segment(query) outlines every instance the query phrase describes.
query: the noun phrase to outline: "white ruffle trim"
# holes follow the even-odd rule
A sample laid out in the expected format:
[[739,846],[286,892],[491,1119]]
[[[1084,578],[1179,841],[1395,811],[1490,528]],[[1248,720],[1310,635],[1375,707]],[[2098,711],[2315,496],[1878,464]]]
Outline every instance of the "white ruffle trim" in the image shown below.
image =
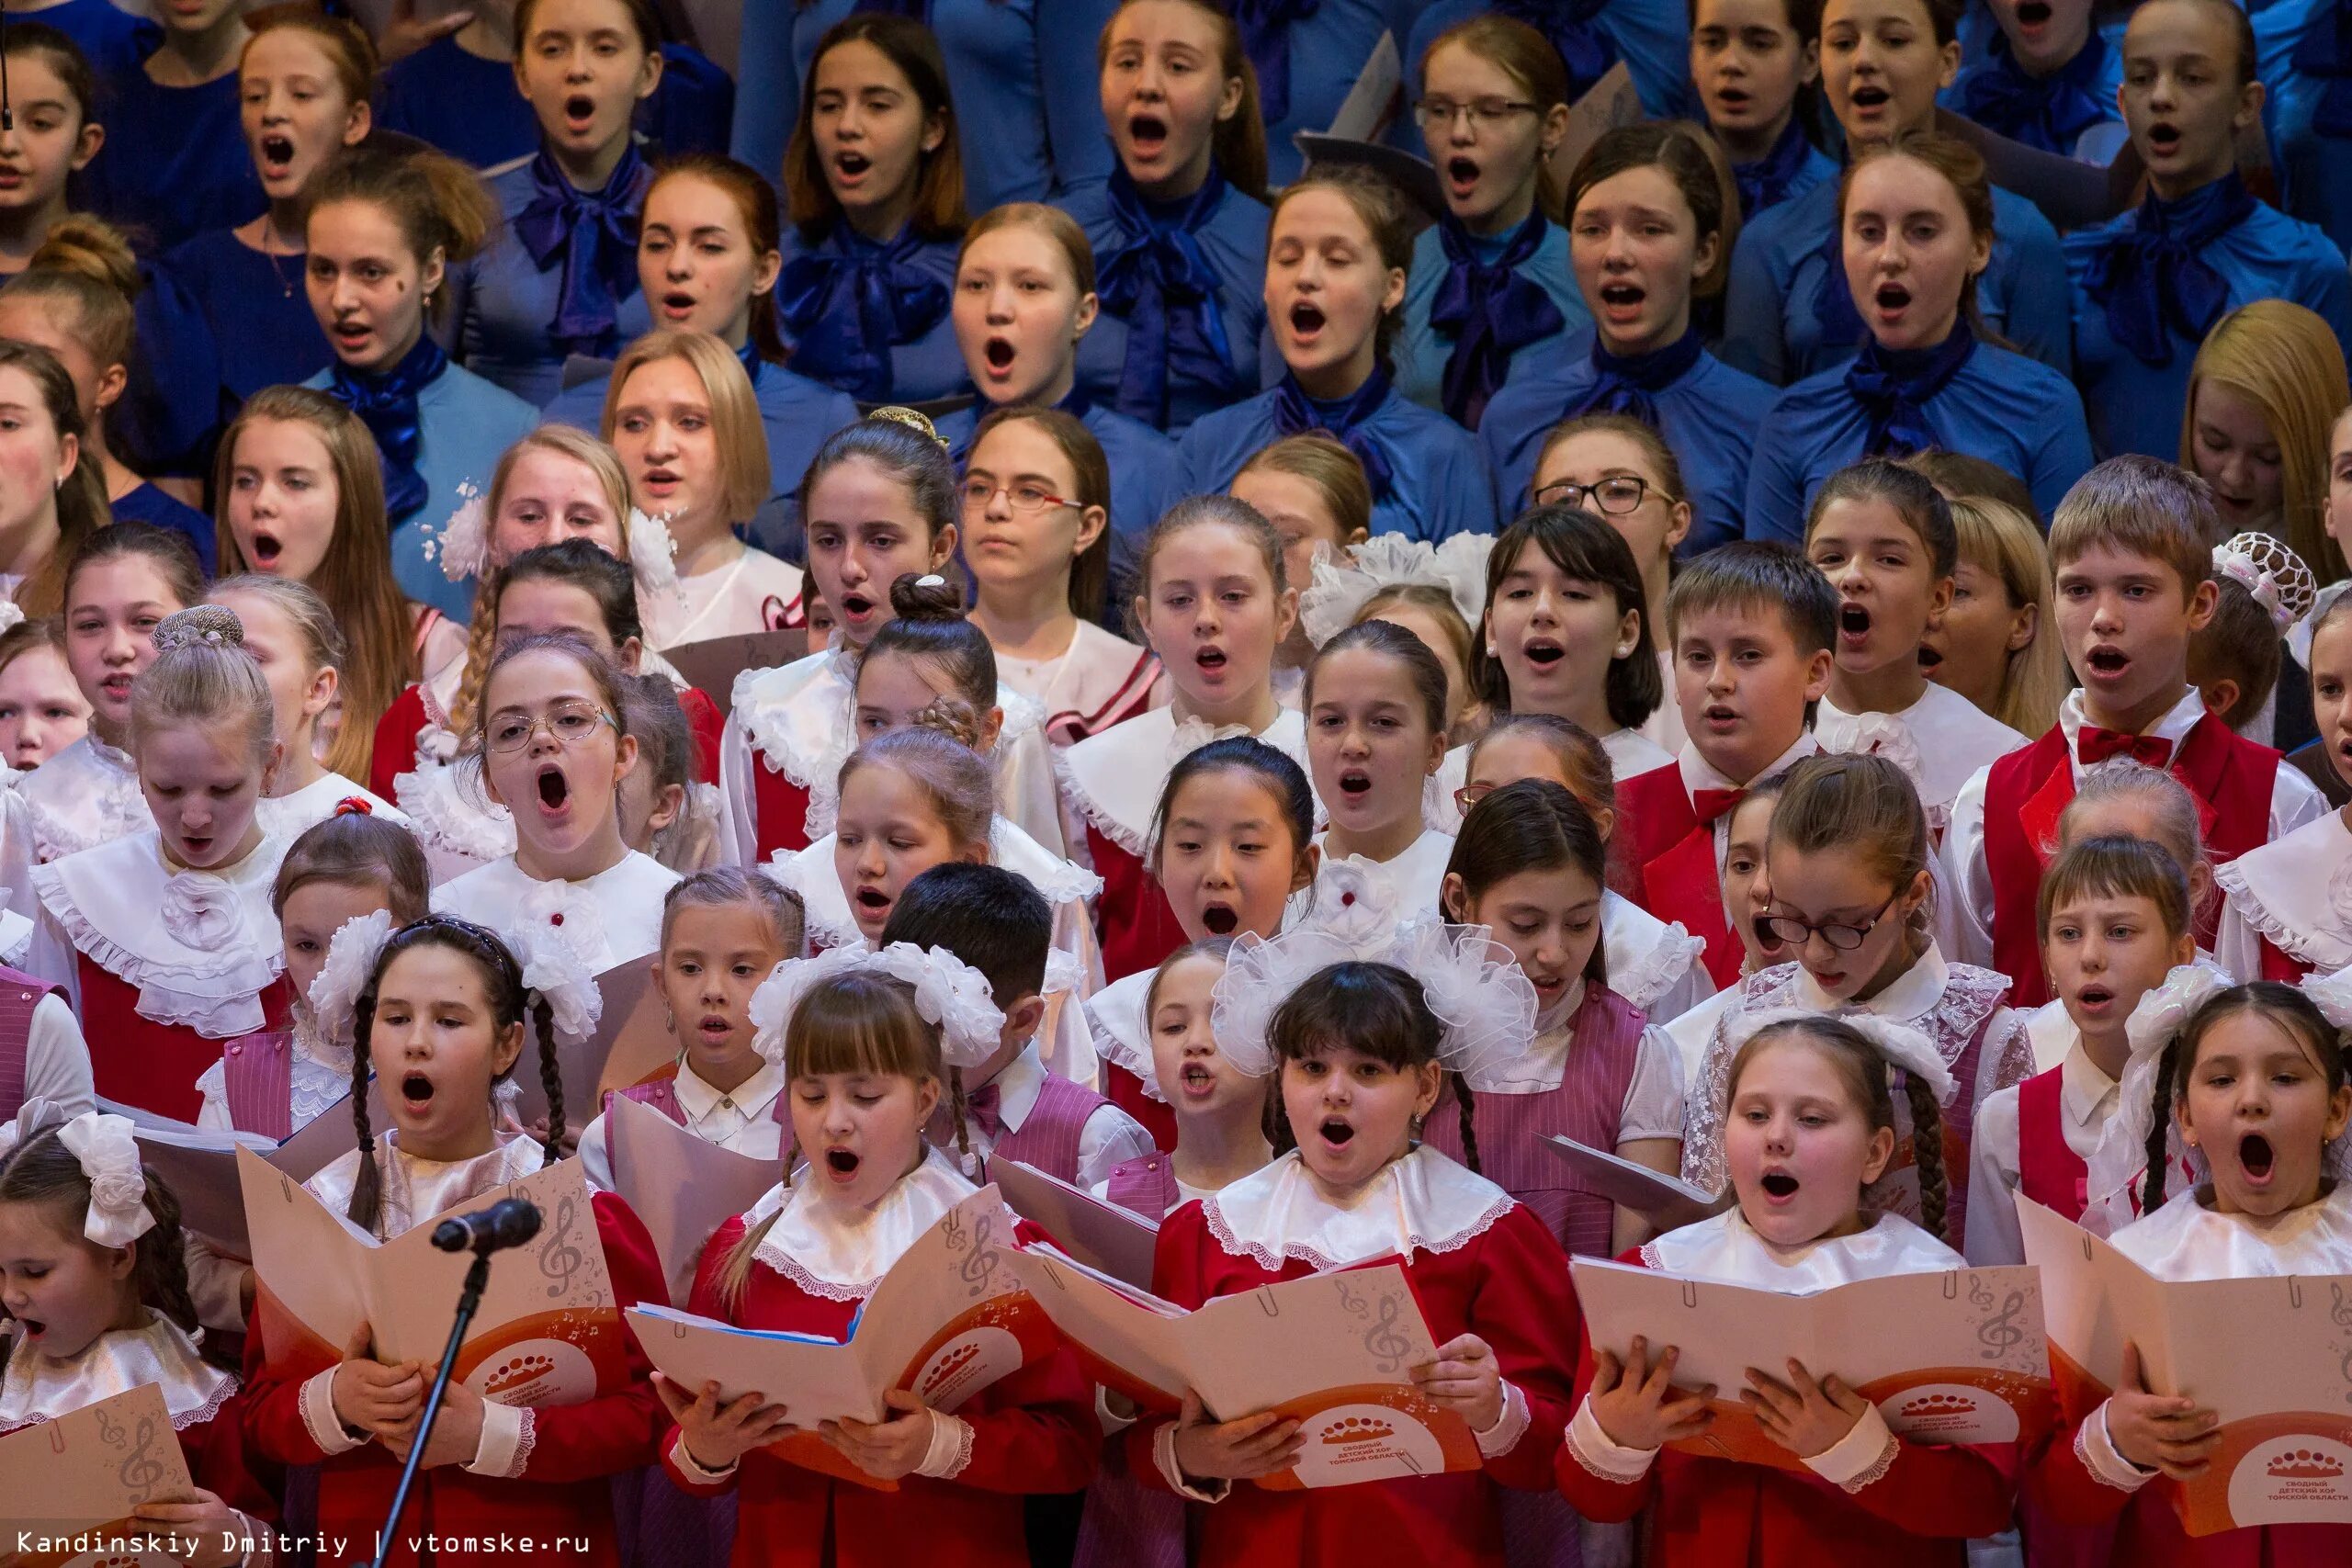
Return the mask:
[[[1257,1242],[1237,1239],[1217,1205],[1212,1201],[1204,1204],[1204,1218],[1214,1237],[1227,1256],[1248,1257],[1267,1269],[1279,1269],[1286,1259],[1295,1258],[1306,1262],[1319,1271],[1355,1260],[1326,1258],[1311,1247],[1297,1243],[1287,1244],[1278,1251]],[[1406,1258],[1419,1254],[1441,1255],[1456,1251],[1481,1236],[1515,1206],[1517,1201],[1505,1194],[1467,1224],[1452,1233],[1430,1238],[1415,1232],[1407,1234]]]
[[224,1040],[260,1030],[266,1021],[259,997],[282,973],[282,954],[260,950],[213,955],[206,965],[183,964],[148,957],[121,946],[97,928],[74,900],[56,863],[32,867],[31,877],[37,896],[76,950],[105,971],[138,989],[137,1013],[155,1022],[188,1027],[209,1039]]
[[992,818],[990,857],[996,865],[1018,873],[1056,906],[1095,899],[1102,891],[1103,880],[1096,874],[1047,850],[1001,813]]
[[1052,765],[1063,797],[1089,825],[1122,850],[1139,860],[1148,860],[1148,825],[1142,829],[1131,828],[1094,799],[1080,780],[1069,758],[1073,748],[1052,749]]
[[2315,965],[2324,969],[2331,966],[2309,951],[2308,942],[2313,934],[2328,936],[2340,944],[2352,945],[2352,937],[2335,931],[2312,932],[2291,924],[2269,910],[2247,880],[2239,863],[2234,860],[2213,867],[2214,882],[2227,898],[2232,908],[2250,929],[2300,964]]
[[1705,948],[1705,941],[1690,935],[1679,921],[1668,926],[1654,946],[1623,976],[1613,973],[1609,976],[1609,988],[1635,1009],[1646,1014],[1658,998],[1683,979]]
[[1860,1492],[1885,1477],[1901,1453],[1901,1438],[1890,1431],[1879,1454],[1866,1469],[1839,1483],[1841,1490],[1850,1495]]
[[535,1411],[529,1407],[519,1407],[520,1427],[514,1456],[505,1472],[505,1479],[520,1478],[526,1473],[530,1459],[536,1446],[536,1425]]
[[468,799],[462,785],[469,764],[420,761],[417,770],[398,775],[394,782],[395,804],[410,818],[418,837],[428,846],[484,863],[514,854],[517,843],[512,815],[504,807]]
[[794,730],[789,720],[803,695],[817,680],[838,678],[842,685],[835,723],[822,728],[827,737],[845,737],[852,732],[854,671],[838,671],[841,664],[850,661],[846,653],[828,652],[821,666],[813,666],[782,692],[763,696],[758,688],[797,666],[746,671],[739,674],[732,689],[730,720],[742,726],[752,746],[771,771],[779,773],[797,787],[812,790],[832,749],[830,745],[822,754],[812,754]]
[[[1122,1004],[1128,998],[1114,994],[1125,981],[1115,983],[1081,1002],[1091,1041],[1098,1056],[1127,1071],[1138,1080],[1146,1097],[1158,1103],[1168,1102],[1156,1079],[1156,1065],[1147,1045],[1131,1039],[1126,1029],[1113,1021],[1102,1004],[1108,997],[1114,1005]],[[1131,1021],[1137,1029],[1141,1023],[1139,1017]]]

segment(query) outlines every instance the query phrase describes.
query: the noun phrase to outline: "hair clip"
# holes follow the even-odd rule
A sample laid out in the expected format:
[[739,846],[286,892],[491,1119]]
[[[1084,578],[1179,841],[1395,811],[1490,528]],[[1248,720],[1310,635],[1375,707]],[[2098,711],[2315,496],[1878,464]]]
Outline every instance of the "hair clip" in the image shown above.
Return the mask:
[[199,604],[170,614],[157,626],[151,637],[158,653],[198,646],[243,648],[243,624],[232,611],[218,604]]
[[2242,583],[2282,634],[2312,609],[2316,598],[2316,580],[2307,565],[2285,543],[2265,533],[2245,532],[2230,537],[2213,550],[2211,562],[2214,572]]
[[939,434],[933,421],[918,410],[901,405],[885,405],[871,410],[865,417],[874,420],[886,421],[902,425],[930,439],[944,453],[950,450],[950,444]]

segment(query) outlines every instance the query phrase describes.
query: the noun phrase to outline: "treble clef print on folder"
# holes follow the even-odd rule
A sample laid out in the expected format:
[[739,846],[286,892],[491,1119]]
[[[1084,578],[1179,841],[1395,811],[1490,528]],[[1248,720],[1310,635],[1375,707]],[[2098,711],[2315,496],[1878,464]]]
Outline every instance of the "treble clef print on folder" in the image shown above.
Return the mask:
[[2346,1337],[2333,1342],[2339,1357],[2339,1375],[2346,1386],[2345,1401],[2352,1404],[2352,1298],[2340,1282],[2331,1282],[2330,1321]]
[[562,1297],[570,1288],[572,1279],[586,1267],[586,1254],[572,1241],[572,1231],[576,1217],[576,1200],[568,1194],[557,1202],[553,1227],[538,1252],[538,1264],[547,1281],[546,1294],[551,1299]]
[[1392,1374],[1401,1370],[1414,1348],[1413,1339],[1396,1327],[1402,1309],[1394,1293],[1381,1297],[1377,1316],[1363,1339],[1365,1348],[1377,1361],[1383,1372]]
[[1982,1359],[2001,1360],[2028,1337],[2028,1331],[2016,1321],[2025,1309],[2026,1298],[2023,1291],[2011,1291],[2002,1303],[1999,1311],[1984,1319],[1977,1326]]
[[972,1229],[971,1250],[958,1266],[959,1276],[971,1297],[978,1298],[989,1294],[989,1282],[1001,1261],[999,1250],[989,1243],[993,1224],[990,1216],[978,1216],[974,1222]]
[[[151,1419],[141,1419],[138,1424],[135,1437],[129,1440],[125,1456],[119,1466],[118,1475],[124,1487],[136,1498],[142,1501],[160,1485],[166,1472],[166,1465],[150,1451],[156,1439],[156,1424]],[[106,1437],[111,1447],[125,1448],[126,1444],[119,1439],[120,1427],[116,1427],[114,1436]]]

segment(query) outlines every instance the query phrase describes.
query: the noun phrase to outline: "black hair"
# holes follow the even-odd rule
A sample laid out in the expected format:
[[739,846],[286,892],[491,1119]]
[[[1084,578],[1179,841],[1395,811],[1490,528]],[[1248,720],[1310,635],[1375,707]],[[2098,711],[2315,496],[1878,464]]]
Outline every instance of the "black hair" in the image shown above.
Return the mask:
[[1204,774],[1226,771],[1254,773],[1273,795],[1293,838],[1291,852],[1294,858],[1306,850],[1313,838],[1316,807],[1311,786],[1303,768],[1289,755],[1254,737],[1226,737],[1194,750],[1173,765],[1165,781],[1153,813],[1148,840],[1150,862],[1155,865],[1171,807],[1184,784]]
[[[608,637],[616,650],[632,637],[642,642],[644,635],[634,573],[630,565],[584,538],[573,537],[531,547],[518,554],[501,570],[496,594],[526,581],[553,581],[581,589],[595,602]],[[493,615],[498,600],[492,600]]]
[[804,521],[809,516],[809,501],[818,484],[832,468],[854,459],[867,460],[907,489],[927,529],[926,542],[935,540],[943,528],[956,523],[960,516],[960,487],[945,446],[925,427],[921,429],[894,418],[870,415],[837,430],[824,440],[804,471],[796,500]]
[[2303,989],[2277,982],[2256,981],[2225,989],[2208,998],[2163,1047],[2152,1091],[2152,1114],[2146,1148],[2141,1213],[2153,1213],[2165,1201],[2169,1135],[2177,1098],[2187,1086],[2204,1033],[2227,1018],[2242,1012],[2258,1012],[2311,1050],[2322,1067],[2331,1097],[2347,1083],[2347,1056],[2342,1034]]
[[[1630,654],[1609,663],[1604,697],[1611,720],[1621,728],[1638,728],[1664,701],[1665,687],[1639,566],[1623,536],[1604,519],[1581,508],[1549,504],[1526,511],[1498,537],[1487,561],[1486,608],[1489,624],[1498,594],[1527,547],[1535,547],[1564,576],[1609,590],[1620,615],[1634,613],[1637,625],[1636,642]],[[1506,712],[1512,707],[1509,682],[1499,658],[1487,656],[1481,641],[1471,677],[1475,689],[1494,712]]]
[[[872,634],[860,664],[861,671],[883,653],[926,660],[945,676],[956,690],[938,703],[959,702],[969,708],[963,729],[977,729],[978,719],[998,705],[999,675],[993,647],[983,633],[967,618],[961,592],[944,578],[905,573],[891,581],[888,596],[895,615]],[[973,745],[967,734],[958,732],[956,738]],[[956,734],[957,725],[943,726]]]
[[[1395,1071],[1410,1071],[1437,1061],[1444,1027],[1429,1005],[1421,983],[1402,968],[1386,963],[1351,961],[1332,964],[1309,976],[1277,1007],[1268,1024],[1268,1043],[1277,1065],[1317,1056],[1336,1045],[1352,1050]],[[1474,1101],[1467,1083],[1449,1073],[1456,1099],[1465,1164],[1476,1172],[1479,1161],[1473,1125]],[[1286,1111],[1282,1119],[1294,1144],[1296,1130],[1288,1128]]]
[[[1572,867],[1589,876],[1598,891],[1607,891],[1608,851],[1590,811],[1572,792],[1553,779],[1523,778],[1496,788],[1476,801],[1464,818],[1445,873],[1461,878],[1464,887],[1463,907],[1440,912],[1453,920],[1467,920],[1469,908],[1494,886],[1522,872],[1543,872]],[[1606,942],[1597,940],[1583,973],[1587,981],[1606,985]]]
[[1053,906],[1031,882],[1015,873],[989,864],[952,862],[932,867],[909,882],[898,897],[878,939],[881,945],[902,942],[947,950],[985,977],[998,1008],[1008,1012],[1021,1000],[1042,994],[1054,923]]

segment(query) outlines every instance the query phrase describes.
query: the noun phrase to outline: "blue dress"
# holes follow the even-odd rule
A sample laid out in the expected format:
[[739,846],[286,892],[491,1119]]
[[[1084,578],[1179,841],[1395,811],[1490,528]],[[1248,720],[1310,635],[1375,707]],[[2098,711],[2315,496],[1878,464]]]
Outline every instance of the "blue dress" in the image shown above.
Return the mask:
[[[464,484],[486,493],[503,451],[539,424],[539,411],[514,395],[452,363],[417,393],[420,441],[415,470],[424,486],[424,501],[392,521],[390,550],[394,573],[405,595],[462,624],[471,615],[472,583],[450,583],[436,562],[426,558],[425,544],[438,536],[461,503],[458,489]],[[318,390],[332,389],[333,367],[303,383]]]
[[[1408,29],[1397,32],[1409,97],[1418,94],[1419,65],[1429,46],[1443,32],[1480,13],[1491,11],[1514,17],[1550,37],[1569,67],[1571,102],[1582,94],[1622,58],[1645,111],[1657,118],[1695,114],[1697,99],[1689,84],[1690,12],[1682,0],[1440,0],[1425,1]],[[1417,129],[1403,116],[1413,152],[1423,152]],[[1302,128],[1319,130],[1329,122],[1329,113]]]
[[740,74],[761,89],[738,95],[734,128],[735,156],[765,173],[779,172],[798,110],[798,96],[821,36],[854,11],[894,11],[927,23],[940,41],[958,122],[968,212],[975,216],[1009,200],[1044,200],[1107,176],[1113,161],[1100,109],[1096,53],[1100,34],[1117,7],[1114,0],[759,0],[743,7]]
[[175,532],[186,537],[195,551],[208,580],[217,574],[217,529],[213,520],[144,480],[138,487],[111,502],[110,510],[114,522],[134,521]]
[[2256,39],[2259,78],[2267,85],[2264,116],[2287,213],[2322,228],[2339,249],[2352,249],[2352,28],[2336,0],[2278,0],[2258,10],[2249,6]]
[[949,311],[958,246],[955,239],[922,240],[909,226],[889,245],[877,245],[856,234],[845,221],[838,220],[823,238],[811,241],[791,224],[783,231],[784,267],[775,291],[782,330],[799,374],[834,387],[866,403],[919,403],[954,397],[967,389],[967,377]]
[[1793,115],[1770,151],[1762,158],[1732,166],[1739,195],[1743,224],[1756,220],[1760,214],[1818,186],[1837,180],[1840,172],[1838,164],[1812,143],[1798,118]]
[[[1139,539],[1174,502],[1185,493],[1177,442],[1149,426],[1093,402],[1080,389],[1057,406],[1079,417],[1103,450],[1111,479],[1111,528],[1129,540]],[[978,422],[991,410],[981,402],[938,420],[937,433],[950,444],[951,454],[959,469],[965,465]]]
[[[1414,22],[1427,0],[1240,0],[1229,8],[1240,28],[1245,48],[1255,67],[1268,146],[1271,186],[1278,188],[1296,179],[1304,163],[1293,139],[1299,130],[1320,132],[1329,128],[1342,103],[1358,82],[1384,32],[1392,35],[1401,54],[1409,98],[1416,58],[1408,50]],[[1399,124],[1400,134],[1413,129]]]
[[184,290],[209,326],[218,366],[219,419],[228,420],[246,398],[266,386],[300,384],[332,362],[333,352],[307,300],[304,254],[270,256],[243,243],[232,230],[218,230],[198,236],[175,248],[158,266]]
[[1502,382],[1521,367],[1555,362],[1569,340],[1590,325],[1590,316],[1571,272],[1567,230],[1546,220],[1538,211],[1514,231],[1487,241],[1472,235],[1450,217],[1419,234],[1415,244],[1398,333],[1392,350],[1396,380],[1404,395],[1474,428]]
[[1403,398],[1383,372],[1376,371],[1353,397],[1338,403],[1308,400],[1287,374],[1276,387],[1199,420],[1179,442],[1184,493],[1223,492],[1251,457],[1282,435],[1318,430],[1341,439],[1363,459],[1375,495],[1370,529],[1433,543],[1462,532],[1492,532],[1498,524],[1492,479],[1476,437],[1444,416]]
[[144,259],[139,263],[140,288],[133,300],[134,337],[125,393],[107,413],[107,435],[114,453],[137,471],[150,475],[209,476],[211,446],[220,425],[217,346],[213,333],[194,299],[172,273]]
[[[577,193],[544,155],[503,171],[489,182],[507,221],[484,251],[449,274],[451,352],[469,368],[537,407],[561,390],[561,366],[571,354],[611,358],[624,344],[651,330],[650,313],[639,289],[635,251],[637,221],[652,172],[632,148],[601,192]],[[594,254],[584,268],[572,253],[584,244]],[[577,205],[581,220],[571,222],[559,203]]]
[[1515,375],[1489,405],[1478,433],[1507,516],[1526,509],[1545,435],[1561,421],[1575,414],[1620,409],[1655,425],[1675,454],[1693,511],[1692,526],[1677,554],[1686,558],[1745,536],[1745,491],[1756,431],[1779,394],[1777,389],[1699,351],[1679,367],[1668,362],[1656,378],[1643,374],[1643,360],[1668,360],[1674,349],[1625,361],[1606,354],[1589,328],[1580,337]]
[[2007,36],[1996,28],[1984,52],[1970,56],[1951,85],[1938,96],[1940,106],[2005,137],[2041,151],[2103,164],[2109,163],[2127,139],[2117,101],[2123,71],[2120,33],[2111,39],[2094,28],[2074,59],[2048,77],[2031,77],[2018,65]]
[[[1929,445],[1988,460],[2026,482],[2045,518],[2093,460],[2080,397],[2066,378],[2039,361],[1969,340],[1964,323],[1939,348],[1883,356],[1902,369],[1906,360],[1937,358],[1956,348],[1958,362],[1926,396],[1903,411],[1882,450],[1894,455]],[[1801,545],[1806,510],[1815,491],[1832,473],[1869,454],[1875,420],[1871,407],[1849,381],[1867,368],[1867,361],[1820,372],[1786,389],[1757,431],[1747,504],[1747,537]]]
[[[375,125],[417,138],[483,170],[531,155],[540,144],[540,129],[529,102],[521,95],[511,62],[483,59],[466,51],[450,35],[391,64],[381,73]],[[725,151],[735,104],[735,86],[722,69],[686,45],[664,44],[665,74],[651,99],[639,106],[635,123],[649,140],[648,154]],[[778,162],[762,168],[773,175]]]
[[239,82],[235,73],[196,87],[168,87],[156,85],[139,65],[107,80],[102,120],[107,130],[107,142],[84,175],[89,207],[160,252],[209,230],[237,226],[261,216],[268,206],[241,127]]
[[2096,448],[2102,457],[2134,451],[2177,461],[2183,413],[2193,361],[2206,333],[2227,310],[2257,299],[2279,298],[2305,306],[2324,317],[2341,341],[2352,344],[2352,284],[2343,254],[2322,231],[2256,201],[2234,174],[2171,204],[2150,195],[2136,210],[2068,236],[2064,241],[2073,287],[2076,370]]
[[132,16],[109,0],[65,0],[62,4],[34,13],[16,13],[21,19],[52,27],[74,41],[101,80],[135,69],[164,42],[162,28],[151,20]]
[[[860,418],[856,402],[847,395],[785,367],[746,356],[746,369],[751,375],[768,443],[771,496],[754,515],[747,531],[753,545],[796,563],[806,563],[805,537],[797,515],[797,493],[802,478],[820,446],[832,433]],[[545,407],[543,421],[570,424],[594,434],[599,431],[611,378],[609,371],[561,391]]]
[[[1839,265],[1833,271],[1827,248],[1835,242],[1838,186],[1833,179],[1767,211],[1741,233],[1734,250],[1720,355],[1726,363],[1770,382],[1783,385],[1846,363],[1858,348],[1862,331]],[[2064,285],[2064,253],[2052,226],[2030,201],[1997,186],[1993,191],[1996,235],[1989,265],[1978,279],[1977,297],[1984,322],[2019,350],[2064,373],[2070,367],[2068,302]],[[1825,284],[1833,284],[1849,332],[1826,334],[1820,312]]]

